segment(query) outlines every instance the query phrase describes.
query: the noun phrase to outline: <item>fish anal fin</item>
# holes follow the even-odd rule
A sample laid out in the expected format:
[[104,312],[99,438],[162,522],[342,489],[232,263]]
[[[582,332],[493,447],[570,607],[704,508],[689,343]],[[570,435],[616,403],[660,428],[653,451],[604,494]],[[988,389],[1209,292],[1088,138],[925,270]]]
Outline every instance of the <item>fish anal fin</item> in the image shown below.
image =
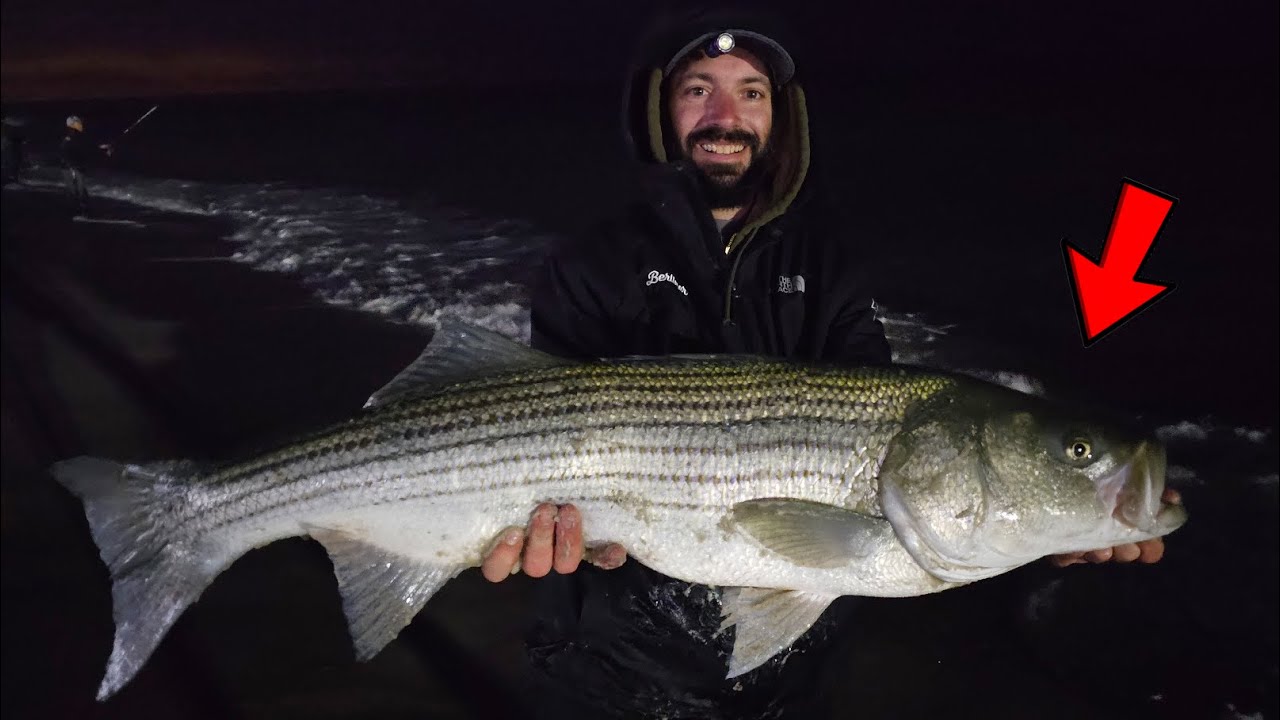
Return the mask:
[[400,555],[368,542],[358,535],[346,530],[313,526],[306,526],[307,533],[324,546],[332,561],[357,659],[363,661],[371,658],[396,637],[421,609],[434,593],[462,570],[461,566],[436,565]]
[[751,588],[726,588],[722,597],[723,629],[734,625],[736,632],[727,677],[733,678],[753,670],[793,644],[815,623],[837,595],[791,590]]
[[815,502],[787,499],[757,499],[736,504],[732,510],[732,522],[765,547],[804,567],[831,569],[846,565],[852,560],[869,556],[884,542],[893,540],[893,530],[888,521],[842,508]]

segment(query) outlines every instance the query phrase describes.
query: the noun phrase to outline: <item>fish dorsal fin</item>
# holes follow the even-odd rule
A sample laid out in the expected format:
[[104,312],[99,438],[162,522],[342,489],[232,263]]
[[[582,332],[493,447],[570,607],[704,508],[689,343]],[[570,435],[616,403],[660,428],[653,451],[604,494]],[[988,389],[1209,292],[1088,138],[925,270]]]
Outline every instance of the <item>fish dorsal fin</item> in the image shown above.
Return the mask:
[[540,369],[567,365],[573,362],[531,348],[496,332],[474,326],[457,319],[446,317],[440,320],[439,328],[421,355],[383,387],[372,395],[365,404],[365,408],[373,408],[411,397],[426,394],[447,385],[476,379],[501,372]]
[[815,623],[837,595],[791,590],[748,588],[727,588],[722,595],[723,628],[736,626],[736,634],[727,677],[732,678],[753,670],[793,644]]
[[730,517],[735,524],[768,549],[804,567],[830,569],[846,565],[852,560],[870,555],[884,543],[895,539],[892,527],[888,521],[831,505],[791,499],[758,499],[735,504]]
[[681,363],[698,364],[710,362],[716,362],[722,364],[745,364],[766,363],[775,364],[779,362],[778,358],[755,354],[735,353],[718,354],[714,353],[676,353],[665,355],[629,355],[612,358],[603,358],[601,362],[630,363],[635,364],[639,363],[654,362],[666,364],[677,364]]
[[332,561],[357,659],[364,661],[373,657],[407,625],[436,591],[461,571],[463,567],[435,565],[399,555],[369,543],[347,531],[306,525],[307,533],[324,546]]

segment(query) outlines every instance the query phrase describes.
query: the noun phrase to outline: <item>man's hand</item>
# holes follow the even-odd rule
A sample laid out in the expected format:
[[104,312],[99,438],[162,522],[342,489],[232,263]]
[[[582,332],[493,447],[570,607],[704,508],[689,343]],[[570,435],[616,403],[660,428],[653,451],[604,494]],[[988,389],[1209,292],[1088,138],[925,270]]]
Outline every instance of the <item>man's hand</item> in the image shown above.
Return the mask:
[[[1084,562],[1097,563],[1112,561],[1127,563],[1137,561],[1143,563],[1155,563],[1164,556],[1164,543],[1161,537],[1134,544],[1122,544],[1114,547],[1052,556],[1050,560],[1055,566],[1062,567]],[[1166,487],[1161,499],[1164,503],[1181,505],[1181,495],[1175,490]]]
[[[553,569],[560,574],[573,573],[583,559],[603,569],[612,569],[620,566],[626,561],[626,551],[621,545],[610,543],[594,548],[583,548],[580,512],[571,504],[560,506],[544,502],[535,509],[527,528],[511,527],[502,532],[482,562],[482,575],[491,582],[499,582],[521,570],[531,577],[543,577]],[[1128,562],[1156,563],[1164,556],[1164,543],[1161,537],[1134,544],[1126,544],[1091,551],[1070,553],[1053,556],[1049,559],[1055,566],[1062,567],[1080,563]],[[1166,488],[1161,501],[1172,504],[1181,504],[1180,494],[1175,490]]]
[[583,559],[603,569],[612,569],[620,566],[626,561],[626,551],[621,545],[610,543],[595,548],[584,548],[580,512],[571,504],[560,506],[544,502],[535,509],[527,528],[510,527],[500,533],[497,540],[482,562],[482,575],[491,582],[499,582],[522,569],[529,577],[543,577],[552,569],[561,574],[573,573]]

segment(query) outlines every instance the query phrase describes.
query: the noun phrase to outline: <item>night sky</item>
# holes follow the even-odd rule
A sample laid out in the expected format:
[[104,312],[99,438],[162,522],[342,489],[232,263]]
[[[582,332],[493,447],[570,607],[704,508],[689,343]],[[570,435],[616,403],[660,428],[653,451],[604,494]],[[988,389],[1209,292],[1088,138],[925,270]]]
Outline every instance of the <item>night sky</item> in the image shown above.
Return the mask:
[[[105,4],[85,2],[50,3],[37,0],[17,0],[3,4],[3,88],[7,100],[60,97],[151,95],[287,89],[356,88],[396,85],[508,84],[541,81],[572,72],[600,79],[599,68],[573,62],[575,57],[588,57],[599,39],[587,34],[610,24],[599,8],[583,2],[579,9],[562,4],[476,5],[436,8],[431,3],[313,0],[231,0],[203,3],[139,1]],[[638,13],[616,16],[621,23],[634,25]]]
[[[624,60],[636,27],[658,7],[655,3],[572,2],[436,4],[369,0],[225,0],[197,3],[138,0],[105,3],[80,0],[6,0],[3,5],[3,94],[6,102],[55,98],[144,96],[289,89],[528,84],[589,85],[608,82]],[[1054,75],[1114,67],[1121,74],[1126,64],[1181,72],[1262,73],[1274,93],[1277,44],[1276,2],[1172,3],[1144,1],[1121,3],[864,3],[838,9],[814,2],[779,2],[804,43],[793,51],[808,75],[857,75],[872,72],[972,73],[1017,70]]]

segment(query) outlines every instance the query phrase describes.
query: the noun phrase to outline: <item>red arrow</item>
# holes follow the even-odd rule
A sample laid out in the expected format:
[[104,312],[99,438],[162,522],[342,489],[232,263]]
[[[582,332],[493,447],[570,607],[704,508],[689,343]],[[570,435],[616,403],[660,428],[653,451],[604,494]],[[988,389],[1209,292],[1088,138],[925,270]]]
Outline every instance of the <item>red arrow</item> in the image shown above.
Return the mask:
[[1084,341],[1086,347],[1151,305],[1174,289],[1174,285],[1136,280],[1137,273],[1176,199],[1139,185],[1126,179],[1123,183],[1100,263],[1096,263],[1065,240],[1063,245]]

